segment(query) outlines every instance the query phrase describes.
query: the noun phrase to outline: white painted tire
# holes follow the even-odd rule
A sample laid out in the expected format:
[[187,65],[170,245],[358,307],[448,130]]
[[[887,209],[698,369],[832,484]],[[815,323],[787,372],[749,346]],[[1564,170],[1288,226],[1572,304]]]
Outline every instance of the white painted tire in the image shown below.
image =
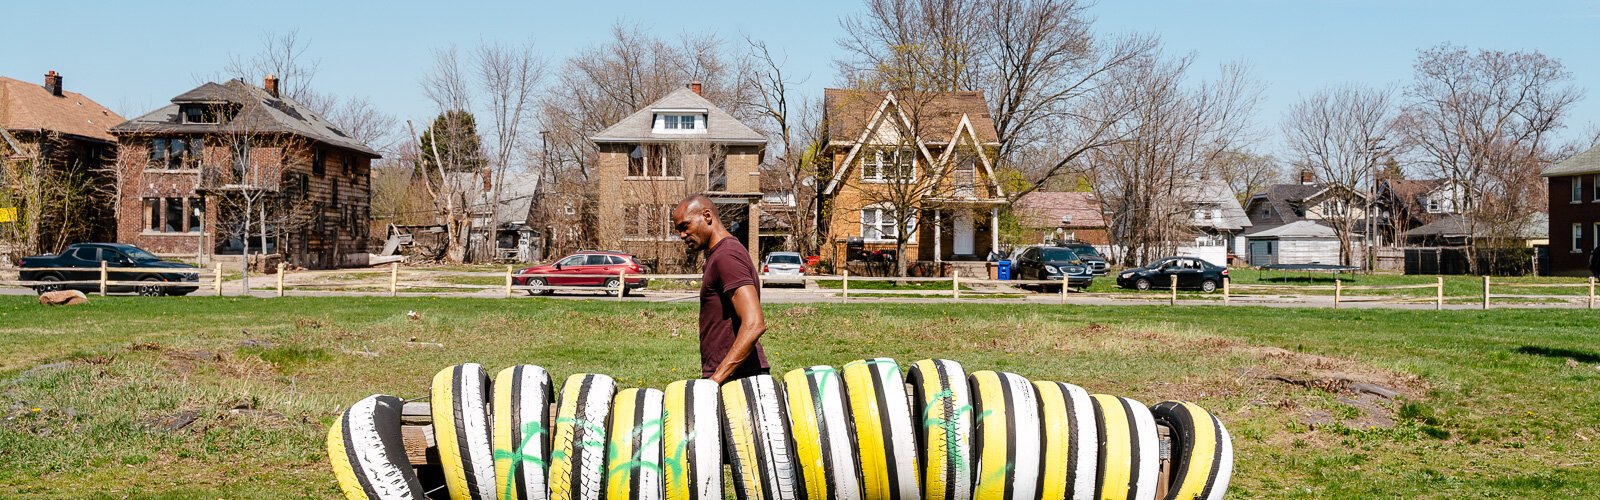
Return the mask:
[[864,498],[891,500],[913,500],[921,498],[916,436],[903,380],[898,364],[890,358],[875,358],[848,363],[842,368],[851,411],[851,420],[855,430],[863,479],[862,486]]
[[326,442],[330,461],[341,490],[348,500],[409,500],[425,498],[424,490],[407,458],[401,434],[401,411],[403,403],[398,397],[375,394],[361,400],[346,410],[330,428]]
[[715,382],[704,378],[670,383],[664,392],[663,471],[664,495],[667,500],[723,500],[723,423],[721,418],[719,388]]
[[492,428],[489,403],[490,379],[480,364],[466,363],[443,369],[434,376],[431,386],[431,400],[432,424],[449,495],[452,500],[495,500],[498,496],[491,438]]
[[1171,478],[1166,499],[1171,500],[1180,499],[1219,500],[1224,497],[1232,474],[1233,451],[1230,436],[1221,421],[1197,405],[1188,402],[1168,401],[1151,406],[1151,413],[1158,424],[1166,425],[1171,431]]
[[1145,405],[1133,399],[1101,394],[1097,394],[1090,397],[1100,431],[1100,450],[1097,473],[1098,477],[1095,499],[1154,499],[1159,465],[1159,441],[1152,414]]
[[1080,387],[1067,383],[1035,381],[1034,386],[1039,399],[1044,443],[1044,456],[1042,462],[1041,498],[1061,498],[1085,500],[1094,498],[1099,447],[1099,432],[1089,394]]
[[720,387],[724,414],[727,456],[733,471],[733,483],[736,496],[741,500],[792,500],[802,498],[797,465],[789,443],[789,431],[778,388],[769,375],[759,375],[730,382]]
[[596,374],[573,374],[565,380],[557,407],[557,417],[555,421],[549,475],[551,500],[599,500],[603,495],[606,482],[606,462],[607,424],[615,391],[615,382],[610,376]]
[[553,416],[549,410],[554,397],[551,379],[547,371],[540,367],[531,365],[518,365],[503,369],[495,376],[493,407],[496,482],[503,500],[547,500],[549,492],[548,474]]
[[610,500],[659,500],[663,499],[662,466],[662,441],[663,392],[655,389],[628,388],[618,391],[612,403],[612,415],[609,431],[606,498]]
[[973,437],[976,460],[975,499],[1008,498],[1017,499],[1040,498],[1038,490],[1042,457],[1041,419],[1035,389],[1027,379],[1012,373],[988,371],[977,371],[969,377],[976,419]]
[[907,371],[906,382],[912,387],[912,400],[913,422],[918,423],[918,452],[923,481],[921,485],[925,500],[968,500],[972,498],[973,452],[971,440],[974,415],[965,371],[958,362],[934,359],[918,361],[910,365]]
[[791,370],[784,377],[783,391],[796,457],[799,465],[805,499],[822,499],[853,500],[862,498],[860,465],[857,461],[855,438],[848,415],[849,409],[840,372],[829,365]]

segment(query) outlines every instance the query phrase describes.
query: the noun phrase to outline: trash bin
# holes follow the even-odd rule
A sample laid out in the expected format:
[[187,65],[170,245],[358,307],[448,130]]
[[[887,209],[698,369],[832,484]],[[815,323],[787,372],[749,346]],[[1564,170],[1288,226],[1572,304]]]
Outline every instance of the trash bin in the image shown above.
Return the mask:
[[1011,271],[1012,261],[1003,259],[998,261],[997,266],[997,280],[1011,280]]

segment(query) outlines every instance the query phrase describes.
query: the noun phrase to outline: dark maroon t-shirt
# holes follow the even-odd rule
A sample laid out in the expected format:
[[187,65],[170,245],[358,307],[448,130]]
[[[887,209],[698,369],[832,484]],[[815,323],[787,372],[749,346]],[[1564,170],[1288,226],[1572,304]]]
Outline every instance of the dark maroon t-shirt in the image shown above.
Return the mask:
[[[733,346],[741,323],[733,305],[733,293],[741,286],[754,286],[759,298],[760,287],[755,268],[746,249],[736,238],[726,237],[716,244],[707,254],[700,294],[700,344],[703,377],[711,377]],[[761,343],[757,341],[751,355],[735,370],[730,380],[766,373],[768,366]]]

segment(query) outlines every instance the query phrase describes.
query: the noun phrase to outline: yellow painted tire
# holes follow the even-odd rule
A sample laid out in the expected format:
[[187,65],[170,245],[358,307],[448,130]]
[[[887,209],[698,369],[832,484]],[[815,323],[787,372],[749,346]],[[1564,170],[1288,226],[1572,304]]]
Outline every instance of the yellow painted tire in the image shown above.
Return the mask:
[[1026,378],[1010,373],[979,370],[968,377],[976,414],[973,440],[977,463],[973,497],[981,499],[1024,499],[1039,498],[1038,491],[1042,454],[1041,421],[1035,388]]
[[1091,395],[1092,405],[1101,434],[1095,499],[1154,499],[1159,463],[1158,438],[1154,420],[1149,410],[1141,403],[1132,399],[1102,394]]
[[358,402],[345,411],[329,429],[327,445],[330,460],[337,482],[346,498],[352,500],[425,499],[424,490],[406,456],[400,430],[402,402],[399,398],[385,395],[372,395]]
[[910,500],[921,498],[916,436],[903,380],[898,364],[890,358],[875,358],[848,363],[842,368],[859,452],[859,460],[863,476],[862,489],[865,499]]
[[912,387],[913,421],[917,425],[919,440],[918,454],[922,469],[924,500],[967,500],[972,498],[973,454],[971,439],[973,420],[973,408],[965,371],[956,361],[934,359],[918,361],[910,365],[907,371],[906,382]]
[[445,368],[436,374],[431,383],[431,401],[432,425],[449,496],[453,500],[492,500],[497,498],[497,488],[491,439],[492,427],[489,404],[490,380],[482,366],[475,363],[468,363]]
[[548,496],[548,467],[553,419],[549,409],[554,397],[551,379],[547,371],[540,367],[531,365],[519,365],[502,369],[495,377],[493,386],[494,456],[496,480],[502,500],[546,500]]
[[784,377],[783,393],[805,496],[810,499],[857,499],[862,498],[860,472],[841,374],[834,368],[825,365],[789,371]]
[[733,472],[733,486],[739,500],[791,500],[800,498],[798,471],[789,441],[789,429],[782,405],[778,387],[769,375],[759,375],[723,384],[721,388],[725,427],[727,457]]
[[1171,475],[1166,500],[1180,499],[1219,500],[1224,497],[1232,472],[1233,451],[1230,436],[1221,421],[1199,406],[1188,402],[1168,401],[1151,406],[1151,413],[1158,424],[1166,425],[1171,431]]
[[609,432],[610,442],[607,452],[607,478],[606,499],[611,500],[659,500],[663,499],[662,468],[662,434],[663,394],[661,390],[629,388],[617,392],[612,404],[612,415]]
[[563,384],[555,421],[549,472],[550,500],[599,500],[604,493],[606,465],[607,424],[615,391],[615,382],[610,376],[596,374],[575,374],[568,377]]
[[664,392],[663,441],[663,478],[665,500],[723,500],[723,495],[722,424],[718,384],[706,378],[669,383]]
[[1067,383],[1035,381],[1034,386],[1039,399],[1044,443],[1044,453],[1042,461],[1040,498],[1094,499],[1099,445],[1098,431],[1089,394],[1080,387]]

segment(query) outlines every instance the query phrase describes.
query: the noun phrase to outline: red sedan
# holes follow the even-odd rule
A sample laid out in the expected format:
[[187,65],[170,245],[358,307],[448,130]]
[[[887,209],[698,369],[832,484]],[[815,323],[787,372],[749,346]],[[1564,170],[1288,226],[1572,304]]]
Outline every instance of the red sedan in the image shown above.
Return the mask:
[[[607,290],[607,294],[618,288],[622,273],[635,276],[645,274],[649,271],[628,254],[619,252],[601,251],[581,251],[565,257],[552,264],[521,269],[513,279],[514,284],[521,286],[591,286]],[[631,290],[646,288],[647,279],[628,277],[624,296]],[[549,294],[551,290],[529,290],[530,295]]]

